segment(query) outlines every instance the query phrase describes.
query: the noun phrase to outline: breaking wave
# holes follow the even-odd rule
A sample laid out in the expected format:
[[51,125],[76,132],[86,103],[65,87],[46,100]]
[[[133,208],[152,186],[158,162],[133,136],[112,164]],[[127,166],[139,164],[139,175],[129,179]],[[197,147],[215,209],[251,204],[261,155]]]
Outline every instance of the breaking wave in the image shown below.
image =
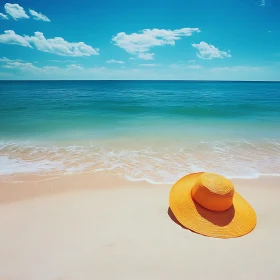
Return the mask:
[[216,172],[224,175],[230,178],[255,178],[261,175],[269,175],[280,176],[279,170],[280,162],[280,143],[276,141],[270,140],[255,143],[244,140],[222,142],[218,141],[208,142],[202,141],[182,146],[171,146],[167,147],[147,146],[140,148],[113,147],[108,145],[95,145],[97,144],[57,146],[59,145],[40,145],[25,142],[21,143],[10,141],[0,143],[0,180],[4,178],[11,177],[16,174],[50,174],[59,176],[76,173],[88,173],[105,172],[109,174],[117,174],[131,181],[146,181],[154,184],[173,183],[184,175],[192,172],[203,171]]

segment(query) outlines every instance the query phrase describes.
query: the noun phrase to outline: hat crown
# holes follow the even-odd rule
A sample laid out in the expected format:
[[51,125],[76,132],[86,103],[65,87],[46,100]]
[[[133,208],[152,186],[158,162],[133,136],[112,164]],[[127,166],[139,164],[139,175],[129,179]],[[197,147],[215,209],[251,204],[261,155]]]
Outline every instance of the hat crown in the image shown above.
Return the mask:
[[203,207],[209,210],[214,211],[226,211],[232,206],[233,202],[234,191],[234,187],[231,181],[224,177],[220,175],[212,173],[203,173],[199,178],[197,182],[193,187],[191,192],[193,200]]

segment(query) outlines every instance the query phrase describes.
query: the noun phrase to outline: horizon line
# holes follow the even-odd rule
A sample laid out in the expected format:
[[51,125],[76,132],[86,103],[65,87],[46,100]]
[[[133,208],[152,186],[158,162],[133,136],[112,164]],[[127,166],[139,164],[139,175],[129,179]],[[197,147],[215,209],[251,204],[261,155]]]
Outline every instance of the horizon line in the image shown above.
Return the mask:
[[0,78],[0,82],[18,82],[31,81],[29,82],[36,81],[58,81],[56,82],[63,81],[92,81],[90,82],[97,81],[149,81],[170,82],[170,81],[177,82],[175,81],[181,82],[179,81],[188,82],[280,82],[280,80],[209,80],[205,80],[201,79],[197,80],[177,79],[164,79],[166,80],[158,79],[109,79],[11,79],[1,80]]

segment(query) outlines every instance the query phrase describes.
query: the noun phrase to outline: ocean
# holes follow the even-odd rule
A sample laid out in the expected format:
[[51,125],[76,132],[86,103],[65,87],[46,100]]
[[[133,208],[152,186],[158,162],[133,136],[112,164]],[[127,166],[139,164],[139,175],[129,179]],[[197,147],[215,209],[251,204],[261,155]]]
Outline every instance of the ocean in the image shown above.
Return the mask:
[[201,81],[0,81],[0,180],[12,180],[14,175],[25,174],[49,174],[60,176],[76,173],[94,173],[117,174],[129,180],[138,181],[144,180],[154,184],[173,183],[182,176],[192,172],[203,171],[216,172],[230,178],[254,178],[263,175],[280,176],[280,82],[233,82]]

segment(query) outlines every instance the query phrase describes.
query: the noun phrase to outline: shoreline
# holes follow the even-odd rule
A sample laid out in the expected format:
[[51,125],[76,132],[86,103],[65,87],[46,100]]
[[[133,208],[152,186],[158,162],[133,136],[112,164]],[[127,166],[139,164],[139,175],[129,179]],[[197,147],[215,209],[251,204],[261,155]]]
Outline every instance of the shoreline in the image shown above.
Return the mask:
[[172,141],[168,138],[163,137],[161,141],[156,141],[157,137],[150,138],[145,135],[135,141],[130,141],[126,134],[122,137],[116,135],[113,139],[109,138],[105,141],[98,140],[80,142],[64,141],[59,143],[50,141],[25,143],[9,142],[0,144],[0,174],[9,180],[13,177],[12,173],[17,173],[14,177],[22,176],[18,173],[27,173],[27,177],[35,173],[40,173],[44,176],[52,175],[59,176],[70,173],[97,173],[120,174],[131,181],[142,181],[145,185],[145,181],[156,184],[171,183],[178,179],[186,173],[197,172],[201,170],[208,170],[215,173],[220,173],[229,178],[257,178],[263,175],[279,175],[279,162],[280,148],[279,141],[264,139],[260,142],[243,139],[222,139],[218,141],[205,141],[196,136],[200,140],[194,141],[188,137],[175,136],[181,141]]
[[[106,172],[94,173],[96,174],[88,173],[82,173],[61,175],[57,175],[19,174],[11,176],[12,180],[2,181],[4,176],[0,176],[0,204],[7,201],[6,200],[9,196],[9,202],[21,200],[21,198],[27,199],[47,195],[55,195],[60,193],[75,192],[86,190],[94,190],[126,188],[158,188],[162,187],[167,188],[167,187],[171,188],[175,184],[176,180],[172,183],[152,183],[145,180],[131,180],[118,175],[109,174]],[[262,175],[256,178],[230,178],[226,176],[236,186],[242,190],[243,185],[244,186],[254,189],[269,185],[268,189],[276,185],[280,185],[280,176],[276,175]]]

